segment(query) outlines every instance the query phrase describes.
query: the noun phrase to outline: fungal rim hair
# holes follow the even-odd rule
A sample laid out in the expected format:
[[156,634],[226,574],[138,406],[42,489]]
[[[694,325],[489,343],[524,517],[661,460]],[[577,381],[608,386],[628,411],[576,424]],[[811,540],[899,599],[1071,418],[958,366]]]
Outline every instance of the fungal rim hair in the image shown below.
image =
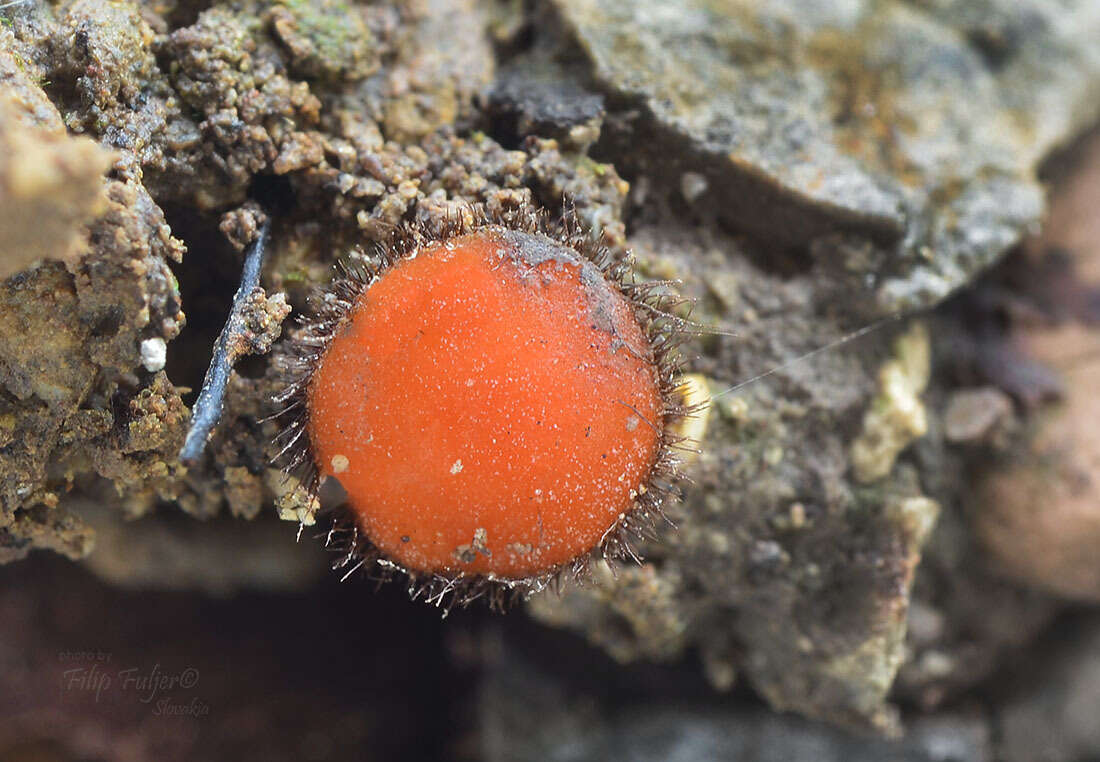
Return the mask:
[[423,248],[465,235],[494,230],[519,232],[543,237],[569,249],[598,268],[610,286],[624,297],[650,348],[652,366],[662,406],[660,421],[648,422],[659,430],[657,455],[629,510],[622,512],[594,546],[569,561],[524,578],[507,578],[492,574],[427,572],[402,566],[388,557],[366,537],[346,504],[335,509],[329,530],[323,534],[325,546],[340,555],[331,566],[346,579],[361,570],[380,583],[402,575],[411,599],[422,600],[445,611],[485,598],[490,608],[501,612],[513,603],[548,588],[560,591],[562,580],[585,581],[594,561],[641,563],[635,544],[643,540],[657,540],[657,525],[662,522],[672,524],[662,508],[667,501],[681,498],[677,482],[683,479],[678,452],[687,450],[684,437],[674,433],[678,421],[697,413],[699,406],[688,405],[678,350],[686,337],[696,332],[691,323],[670,311],[692,300],[661,291],[674,284],[669,281],[635,282],[629,258],[617,258],[608,247],[593,240],[568,204],[560,221],[552,221],[546,212],[529,206],[489,212],[484,206],[466,206],[434,220],[403,223],[396,228],[390,242],[372,245],[374,263],[361,252],[337,263],[335,280],[310,297],[311,312],[297,317],[298,328],[291,332],[282,362],[288,385],[273,398],[282,427],[275,438],[276,461],[287,475],[296,477],[314,498],[324,479],[314,457],[308,426],[310,384],[328,348],[362,295],[397,263],[414,257]]

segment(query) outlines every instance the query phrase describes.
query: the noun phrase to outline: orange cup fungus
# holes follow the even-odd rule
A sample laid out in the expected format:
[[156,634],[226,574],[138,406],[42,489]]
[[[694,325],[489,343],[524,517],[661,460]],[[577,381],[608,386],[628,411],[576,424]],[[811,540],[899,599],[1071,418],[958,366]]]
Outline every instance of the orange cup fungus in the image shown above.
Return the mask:
[[634,556],[628,540],[650,528],[675,475],[670,424],[683,413],[675,368],[665,357],[676,341],[676,323],[648,286],[623,282],[624,267],[577,232],[551,230],[537,217],[450,222],[445,231],[408,231],[382,256],[382,267],[340,277],[322,300],[320,312],[299,336],[298,378],[283,396],[295,413],[288,444],[307,443],[296,459],[315,489],[321,477],[336,477],[348,493],[341,522],[350,529],[346,563],[376,562],[381,570],[401,569],[413,578],[413,589],[438,603],[449,595],[464,602],[485,592],[538,590],[565,569],[580,571],[591,556]]

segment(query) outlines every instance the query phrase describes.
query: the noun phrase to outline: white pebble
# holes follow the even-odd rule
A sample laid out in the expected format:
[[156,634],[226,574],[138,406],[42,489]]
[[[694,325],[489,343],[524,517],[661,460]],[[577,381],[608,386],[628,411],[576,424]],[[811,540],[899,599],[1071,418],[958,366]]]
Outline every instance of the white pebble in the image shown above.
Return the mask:
[[142,364],[147,371],[154,372],[161,370],[165,367],[166,361],[167,346],[166,342],[163,338],[157,337],[143,340],[140,345],[140,352]]

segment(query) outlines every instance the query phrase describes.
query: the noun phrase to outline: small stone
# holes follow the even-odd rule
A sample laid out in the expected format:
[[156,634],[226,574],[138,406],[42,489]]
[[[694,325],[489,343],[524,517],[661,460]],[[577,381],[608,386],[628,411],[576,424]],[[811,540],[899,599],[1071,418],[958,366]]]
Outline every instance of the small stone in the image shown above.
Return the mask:
[[783,460],[784,452],[782,447],[776,444],[766,446],[763,455],[764,462],[769,466],[773,467],[777,465]]
[[794,503],[789,508],[789,526],[793,529],[800,529],[806,525],[806,514],[805,507],[800,503]]
[[705,440],[712,402],[706,377],[700,374],[685,374],[680,381],[684,406],[693,412],[674,422],[670,428],[674,435],[683,438],[678,455],[682,463],[686,464],[696,460]]
[[167,344],[163,338],[157,337],[143,340],[140,345],[140,352],[142,365],[149,372],[156,372],[162,370],[165,366],[166,362]]
[[680,189],[682,194],[687,201],[693,203],[708,191],[709,184],[705,176],[699,173],[693,172],[686,172],[681,175],[680,182]]
[[999,425],[1012,417],[1012,402],[1003,392],[992,387],[958,390],[950,398],[944,417],[945,434],[948,440],[954,442],[979,442],[991,435]]
[[879,375],[879,391],[865,415],[861,434],[852,444],[850,455],[855,476],[858,481],[868,483],[885,477],[891,470],[898,454],[915,439],[924,435],[927,429],[927,414],[919,396],[927,386],[930,372],[930,349],[928,333],[922,324],[916,323],[895,342],[894,357],[882,366]]
[[743,422],[748,418],[749,410],[748,404],[744,398],[739,396],[729,396],[721,399],[718,403],[718,408],[723,418],[738,422]]

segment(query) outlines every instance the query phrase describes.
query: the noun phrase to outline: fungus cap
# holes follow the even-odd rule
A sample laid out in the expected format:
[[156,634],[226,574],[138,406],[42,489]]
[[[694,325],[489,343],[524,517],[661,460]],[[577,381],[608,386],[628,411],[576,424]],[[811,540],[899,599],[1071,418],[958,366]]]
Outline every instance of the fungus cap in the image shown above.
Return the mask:
[[593,550],[615,557],[633,556],[626,535],[640,533],[658,510],[674,471],[668,423],[683,413],[677,403],[675,369],[664,357],[672,343],[651,317],[664,315],[647,290],[620,281],[621,270],[576,234],[548,235],[541,221],[516,224],[458,224],[435,236],[409,235],[378,270],[337,281],[302,340],[301,377],[284,397],[302,409],[289,440],[305,435],[309,450],[296,458],[314,475],[336,477],[348,493],[344,513],[353,538],[347,559],[378,560],[417,579],[445,581],[445,588],[488,581],[524,591],[538,588],[564,568],[580,569]]

